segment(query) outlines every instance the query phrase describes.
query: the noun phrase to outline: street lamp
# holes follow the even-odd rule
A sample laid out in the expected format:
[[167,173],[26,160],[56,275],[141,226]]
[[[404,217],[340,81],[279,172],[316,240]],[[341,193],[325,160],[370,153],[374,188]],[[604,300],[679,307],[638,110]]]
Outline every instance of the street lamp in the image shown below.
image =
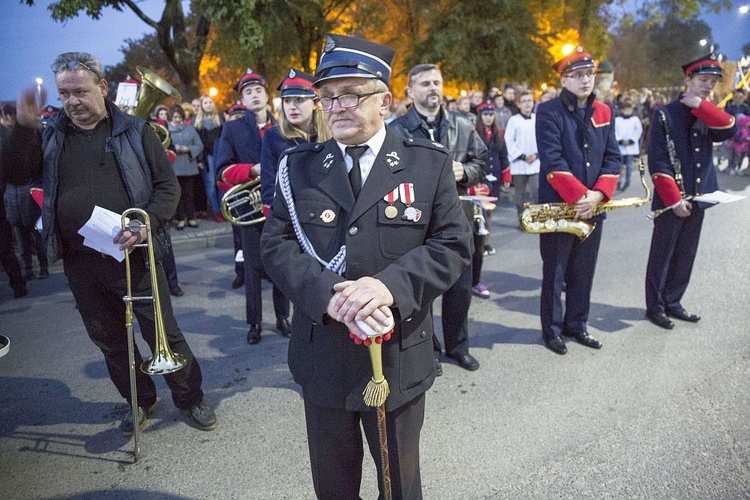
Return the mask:
[[750,10],[750,4],[746,5],[744,5],[739,7],[738,10],[740,14],[745,14],[749,12]]
[[43,79],[40,77],[36,77],[35,81],[37,85],[37,99],[42,105],[41,100],[41,87],[43,83]]
[[214,87],[211,87],[209,90],[209,94],[212,98],[216,96],[218,94],[218,90]]

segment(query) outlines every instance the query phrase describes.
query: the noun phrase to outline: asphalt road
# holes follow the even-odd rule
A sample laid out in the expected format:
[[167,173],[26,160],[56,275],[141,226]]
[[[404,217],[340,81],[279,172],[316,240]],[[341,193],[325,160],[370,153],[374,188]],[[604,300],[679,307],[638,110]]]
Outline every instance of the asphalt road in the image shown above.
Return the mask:
[[[557,356],[542,346],[538,316],[541,269],[537,236],[522,234],[514,225],[514,210],[506,200],[496,212],[491,240],[498,253],[485,259],[483,280],[493,294],[489,300],[473,299],[470,328],[472,351],[483,367],[472,373],[446,362],[443,375],[429,392],[420,455],[425,499],[622,499],[750,499],[750,354],[748,324],[750,221],[750,199],[712,208],[707,214],[692,282],[684,300],[685,307],[704,316],[698,324],[679,323],[673,331],[660,330],[644,319],[644,278],[651,227],[644,208],[613,211],[606,221],[593,293],[589,331],[605,344],[598,352],[570,342],[567,356]],[[174,300],[177,318],[204,370],[206,400],[216,407],[222,426],[210,433],[192,428],[172,405],[164,380],[157,377],[161,400],[142,437],[143,459],[132,464],[132,442],[121,437],[117,425],[128,409],[110,383],[100,351],[88,340],[58,264],[50,279],[30,282],[30,297],[13,300],[4,278],[0,292],[0,332],[12,339],[10,352],[0,359],[0,498],[149,499],[313,499],[301,397],[286,365],[286,340],[274,331],[269,286],[264,287],[266,330],[260,345],[245,344],[244,295],[229,288],[233,275],[231,239],[208,231],[213,223],[203,222],[205,233],[175,234],[180,282],[187,295]],[[377,498],[374,462],[366,455],[361,496],[367,499]],[[750,177],[722,177],[724,190],[749,195]],[[635,184],[626,195],[642,195]]]

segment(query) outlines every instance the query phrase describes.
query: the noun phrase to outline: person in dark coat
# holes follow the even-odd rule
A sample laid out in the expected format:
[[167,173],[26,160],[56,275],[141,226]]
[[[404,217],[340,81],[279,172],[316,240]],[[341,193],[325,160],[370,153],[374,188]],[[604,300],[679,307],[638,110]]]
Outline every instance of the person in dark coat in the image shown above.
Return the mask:
[[[150,216],[151,234],[144,227],[137,231],[121,230],[112,238],[122,251],[130,251],[130,279],[134,296],[153,296],[146,254],[132,247],[151,239],[157,259],[161,257],[166,244],[164,229],[175,210],[179,197],[179,185],[163,147],[153,130],[144,120],[124,113],[106,98],[108,86],[100,62],[89,53],[70,52],[58,55],[51,67],[64,111],[51,118],[44,129],[42,147],[44,155],[43,182],[44,194],[42,210],[43,237],[51,255],[62,256],[65,273],[88,335],[103,353],[111,379],[123,398],[131,402],[128,347],[125,320],[126,264],[87,246],[78,231],[89,219],[96,205],[120,214],[131,208],[141,208]],[[203,400],[201,369],[176,321],[162,265],[158,260],[155,268],[163,324],[171,351],[186,357],[186,367],[165,376],[174,404],[202,430],[210,430],[219,426],[215,413]],[[119,427],[124,436],[132,435],[136,425],[143,428],[158,399],[153,378],[136,369],[137,401],[137,423],[130,411]],[[150,301],[136,301],[132,306],[143,336],[153,353],[155,348],[156,328],[155,308]],[[19,125],[34,127],[41,108],[34,86],[22,95],[18,111]],[[136,344],[134,354],[136,366],[144,362]]]
[[653,323],[665,329],[672,329],[674,325],[670,318],[691,322],[699,322],[700,316],[686,311],[682,304],[682,298],[688,286],[697,250],[705,209],[698,198],[691,198],[718,190],[717,171],[712,160],[712,143],[724,141],[734,136],[736,129],[735,117],[720,109],[709,100],[709,95],[722,76],[722,68],[714,53],[682,66],[685,76],[685,92],[680,94],[675,101],[655,111],[652,116],[648,144],[648,164],[656,192],[652,202],[652,209],[665,211],[655,219],[646,275],[646,316]]
[[[486,174],[487,148],[475,130],[473,123],[456,113],[450,113],[442,106],[443,94],[443,79],[439,68],[432,64],[420,64],[410,69],[407,93],[415,103],[405,115],[391,122],[388,126],[408,138],[422,138],[437,142],[449,150],[452,156],[454,174],[458,195],[467,195],[467,190],[483,181]],[[472,295],[472,270],[468,268],[455,284],[442,297],[442,321],[446,356],[457,362],[463,368],[471,371],[479,369],[480,364],[469,352],[468,314]],[[473,224],[474,206],[472,202],[462,202],[468,223]],[[435,337],[434,346],[438,371],[442,373],[438,357],[442,347]]]
[[[221,136],[215,145],[218,179],[226,185],[231,186],[247,182],[261,175],[261,151],[264,134],[276,123],[266,109],[268,101],[267,83],[264,77],[249,69],[233,88],[242,95],[242,103],[249,109],[242,118],[230,121],[223,126]],[[250,325],[246,338],[251,346],[260,342],[262,329],[262,280],[265,274],[260,256],[260,237],[265,223],[261,222],[251,225],[234,226],[239,231],[243,255],[244,280],[246,304],[246,321]],[[291,304],[278,287],[273,285],[273,299],[277,330],[284,336],[288,336],[291,328],[288,319]]]
[[279,160],[286,149],[309,142],[324,142],[332,137],[323,115],[316,101],[318,96],[317,89],[313,86],[314,76],[294,68],[290,68],[289,72],[277,89],[281,92],[282,108],[278,124],[270,129],[264,136],[261,154],[261,196],[263,203],[266,207],[271,205],[274,194]]
[[[557,354],[567,354],[567,349],[561,336],[575,337],[580,344],[597,349],[601,347],[601,343],[587,333],[587,321],[589,312],[591,291],[605,214],[593,215],[597,205],[610,199],[617,185],[620,168],[620,154],[615,136],[614,121],[610,107],[594,99],[594,60],[579,46],[575,51],[556,63],[555,68],[561,76],[562,89],[560,96],[538,106],[536,116],[536,136],[541,164],[540,169],[538,203],[565,203],[574,206],[577,218],[597,225],[595,229],[583,242],[576,235],[564,232],[547,232],[540,234],[540,250],[543,263],[543,273],[540,311],[543,340],[548,348]],[[566,285],[566,299],[564,308],[560,297]]]
[[303,144],[291,150],[279,164],[279,181],[262,240],[263,260],[268,272],[295,304],[288,364],[296,382],[302,386],[313,482],[318,499],[359,498],[363,452],[362,430],[382,479],[376,410],[364,403],[362,393],[373,375],[367,348],[352,341],[367,338],[361,324],[377,331],[395,322],[392,339],[382,342],[382,361],[390,392],[385,403],[393,499],[422,499],[419,459],[419,440],[425,412],[425,393],[436,377],[431,340],[433,332],[430,304],[468,268],[471,254],[471,231],[456,195],[452,159],[444,147],[428,141],[401,137],[383,124],[393,98],[387,87],[394,50],[367,41],[339,35],[329,35],[316,74],[320,103],[334,138],[321,144]]

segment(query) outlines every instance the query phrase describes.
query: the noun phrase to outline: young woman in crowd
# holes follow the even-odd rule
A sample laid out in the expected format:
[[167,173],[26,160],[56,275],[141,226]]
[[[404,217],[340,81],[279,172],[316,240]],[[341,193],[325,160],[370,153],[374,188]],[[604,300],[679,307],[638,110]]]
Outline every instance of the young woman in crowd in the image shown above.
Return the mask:
[[198,110],[196,114],[193,126],[197,130],[204,147],[202,159],[202,173],[206,195],[216,222],[222,222],[224,219],[221,213],[220,201],[221,195],[216,183],[216,166],[214,154],[214,144],[221,134],[221,129],[224,121],[222,115],[216,108],[213,98],[208,95],[204,95],[200,97]]
[[185,112],[180,105],[173,105],[169,111],[170,120],[168,127],[171,137],[172,147],[177,156],[173,166],[181,188],[181,194],[175,217],[177,221],[177,230],[184,229],[186,224],[193,228],[198,226],[195,216],[195,207],[194,198],[195,188],[199,178],[199,172],[197,159],[203,151],[203,145],[197,131],[193,126],[184,123]]

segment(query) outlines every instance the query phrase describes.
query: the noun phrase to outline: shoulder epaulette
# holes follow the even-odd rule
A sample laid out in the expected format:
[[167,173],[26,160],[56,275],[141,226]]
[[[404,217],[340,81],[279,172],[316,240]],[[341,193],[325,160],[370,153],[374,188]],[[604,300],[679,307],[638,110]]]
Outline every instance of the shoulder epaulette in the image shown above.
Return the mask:
[[282,156],[285,156],[293,153],[308,152],[317,152],[323,149],[323,143],[303,143],[298,145],[292,146],[288,148],[283,151]]
[[448,151],[443,144],[426,139],[418,138],[405,138],[403,142],[405,146],[412,147],[416,146],[419,147],[423,147],[434,150],[442,152],[448,155]]
[[594,127],[601,127],[605,126],[610,125],[612,117],[612,110],[610,106],[601,102],[595,100],[593,103],[594,111],[591,118]]

